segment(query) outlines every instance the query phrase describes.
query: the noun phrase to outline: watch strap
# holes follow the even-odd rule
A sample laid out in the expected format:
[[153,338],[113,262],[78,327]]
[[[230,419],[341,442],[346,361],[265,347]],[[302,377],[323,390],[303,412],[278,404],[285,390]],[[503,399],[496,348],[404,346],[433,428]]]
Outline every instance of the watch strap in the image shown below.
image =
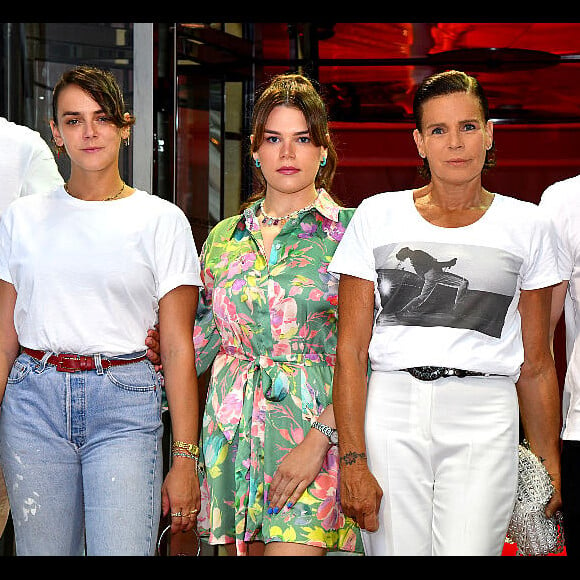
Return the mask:
[[329,440],[330,444],[336,444],[336,436],[335,438],[336,429],[324,424],[314,420],[311,424],[311,427],[316,429],[326,435]]

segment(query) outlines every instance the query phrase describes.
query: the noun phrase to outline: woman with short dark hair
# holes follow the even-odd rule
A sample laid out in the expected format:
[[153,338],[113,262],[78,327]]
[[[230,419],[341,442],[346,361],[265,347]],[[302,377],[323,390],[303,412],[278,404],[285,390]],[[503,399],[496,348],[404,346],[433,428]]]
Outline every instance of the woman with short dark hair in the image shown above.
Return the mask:
[[[189,222],[178,206],[125,184],[118,167],[120,145],[129,138],[133,117],[125,112],[121,91],[112,73],[83,65],[65,72],[55,88],[51,126],[55,143],[70,156],[71,170],[68,182],[52,191],[15,200],[3,215],[0,230],[0,350],[0,456],[8,487],[18,555],[154,555],[161,511],[170,513],[173,533],[193,529],[200,506],[197,460],[198,397],[192,334],[200,280],[198,258]],[[173,461],[163,485],[161,401],[162,382],[146,355],[145,336],[158,323],[162,335],[161,352],[174,441]]]

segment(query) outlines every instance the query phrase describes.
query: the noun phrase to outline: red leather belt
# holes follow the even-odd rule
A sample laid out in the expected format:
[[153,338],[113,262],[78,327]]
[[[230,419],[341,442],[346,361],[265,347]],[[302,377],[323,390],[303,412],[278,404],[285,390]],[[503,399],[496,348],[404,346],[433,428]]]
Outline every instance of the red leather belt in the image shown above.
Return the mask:
[[[47,360],[48,364],[54,365],[59,372],[75,372],[95,370],[97,368],[94,356],[89,356],[66,353],[62,353],[57,355],[51,355]],[[114,366],[118,366],[125,365],[144,360],[148,357],[142,355],[141,357],[130,359],[115,359],[101,358],[101,367],[104,369]],[[39,360],[42,360],[46,352],[31,349],[23,347],[22,351]]]

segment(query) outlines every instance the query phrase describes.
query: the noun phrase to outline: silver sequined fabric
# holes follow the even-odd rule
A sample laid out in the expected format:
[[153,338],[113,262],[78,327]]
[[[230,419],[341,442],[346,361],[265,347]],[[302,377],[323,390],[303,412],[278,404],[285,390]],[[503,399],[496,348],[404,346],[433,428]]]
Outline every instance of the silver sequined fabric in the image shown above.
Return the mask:
[[545,516],[544,509],[553,494],[554,489],[547,471],[538,458],[532,453],[526,444],[519,446],[518,483],[517,495],[511,520],[508,527],[507,536],[508,541],[517,544],[517,555],[538,556],[562,552],[564,544],[562,517],[561,512],[556,512],[550,519]]

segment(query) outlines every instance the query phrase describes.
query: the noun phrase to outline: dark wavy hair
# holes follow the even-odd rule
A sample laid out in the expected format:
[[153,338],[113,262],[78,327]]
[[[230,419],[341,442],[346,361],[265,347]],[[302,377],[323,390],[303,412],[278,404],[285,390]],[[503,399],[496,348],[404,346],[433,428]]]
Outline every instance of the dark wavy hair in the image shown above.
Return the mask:
[[[433,98],[456,93],[466,93],[474,95],[477,99],[481,107],[485,122],[490,119],[488,100],[480,84],[476,78],[460,71],[452,70],[431,75],[423,80],[416,91],[413,102],[413,114],[417,130],[422,132],[422,123],[423,107],[426,102]],[[483,170],[488,170],[496,165],[495,152],[495,142],[486,153],[486,158],[484,163]],[[419,170],[420,174],[427,179],[431,179],[431,173],[428,161],[424,157],[423,165]]]

